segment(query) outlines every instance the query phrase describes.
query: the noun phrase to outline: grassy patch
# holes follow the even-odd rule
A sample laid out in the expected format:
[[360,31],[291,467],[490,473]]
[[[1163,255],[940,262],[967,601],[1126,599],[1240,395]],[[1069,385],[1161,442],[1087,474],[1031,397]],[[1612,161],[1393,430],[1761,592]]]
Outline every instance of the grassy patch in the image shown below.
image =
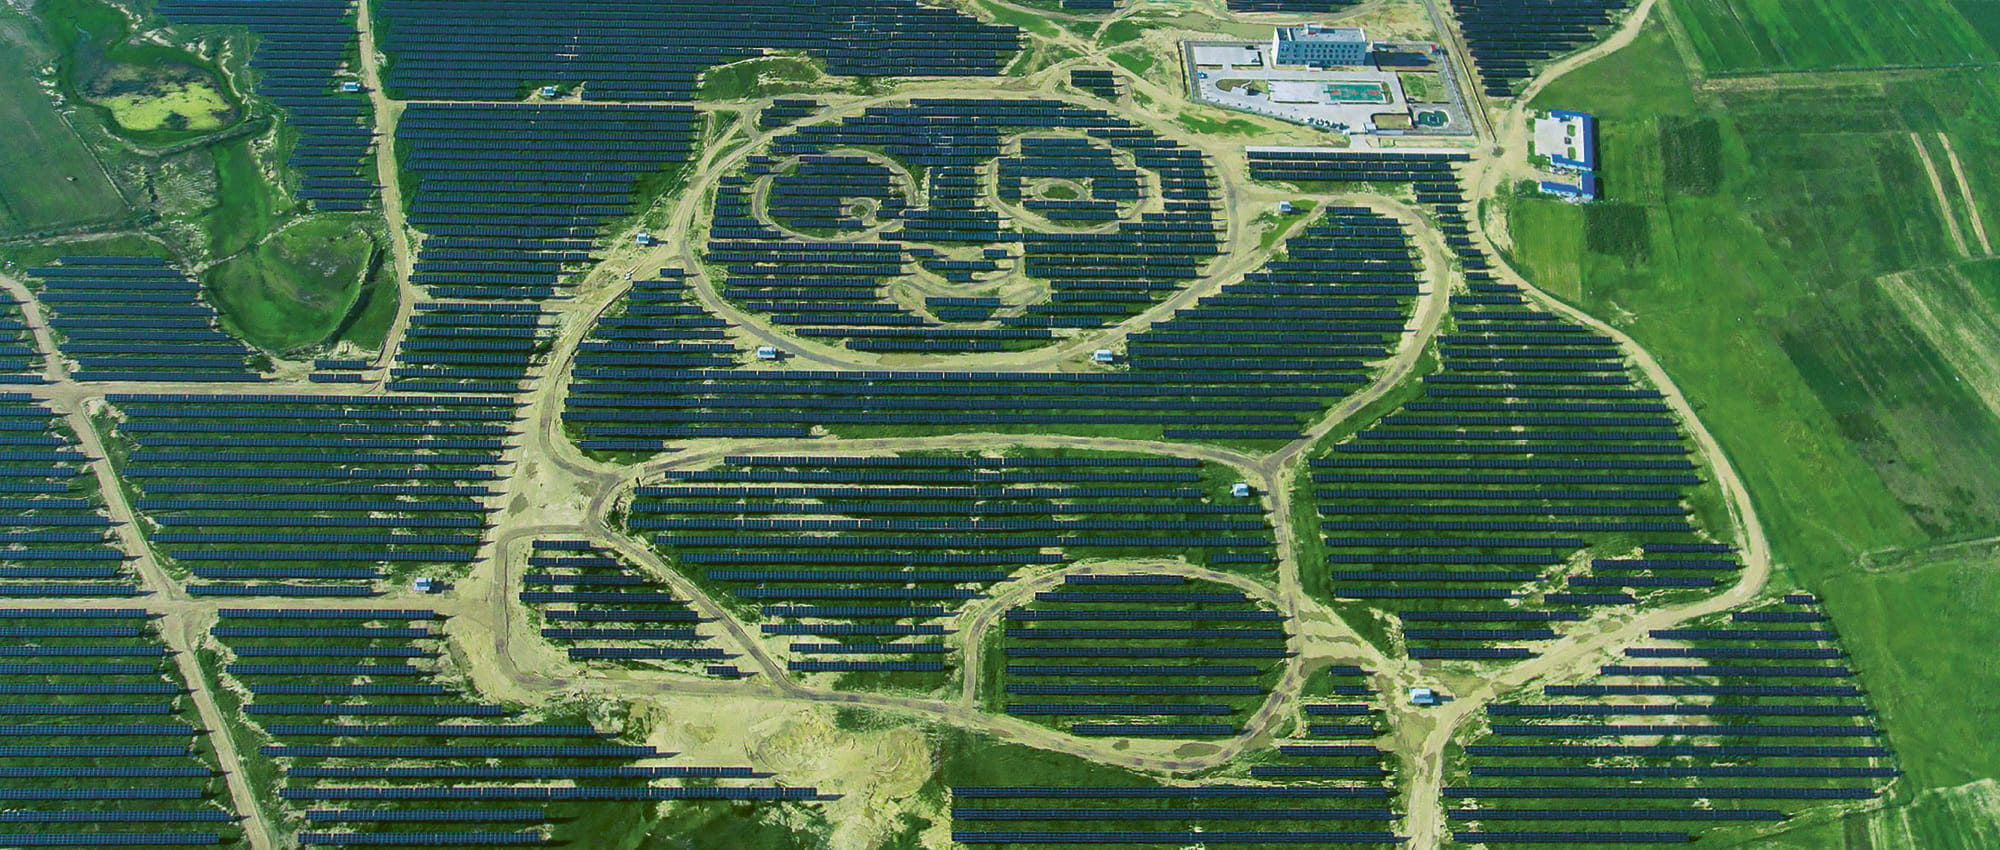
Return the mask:
[[1063,62],[1081,58],[1082,54],[1073,49],[1063,45],[1049,42],[1031,41],[1021,50],[1016,59],[1007,69],[1006,73],[1010,76],[1027,76]]
[[231,330],[250,344],[275,352],[286,352],[329,340],[359,303],[376,248],[374,240],[350,215],[322,215],[298,221],[255,246],[209,269],[203,278],[207,294]]
[[1141,47],[1127,47],[1107,53],[1107,58],[1139,77],[1145,79],[1154,79],[1153,75],[1161,65],[1159,58],[1152,52]]
[[1717,121],[1713,118],[1668,116],[1659,122],[1659,146],[1662,158],[1662,179],[1667,190],[1679,194],[1701,196],[1713,194],[1719,187],[1722,177],[1721,135]]
[[107,72],[92,84],[103,89],[93,100],[109,110],[115,123],[124,130],[151,133],[165,131],[212,131],[228,126],[236,109],[213,78],[179,69],[146,69],[131,65],[120,65]]
[[[760,850],[813,850],[824,846],[826,826],[818,813],[813,813],[817,829],[810,831],[796,830],[769,817],[768,807],[752,803],[681,802],[667,804],[663,816],[636,850],[693,850],[710,847],[730,847]],[[588,843],[599,844],[602,838],[592,832]]]
[[373,266],[354,306],[347,315],[337,333],[337,339],[371,351],[379,351],[385,343],[388,330],[399,310],[400,294],[393,265],[377,250]]
[[1824,0],[1812,3],[1773,3],[1754,0],[1684,0],[1671,4],[1705,70],[1712,72],[1749,72],[1771,70],[1808,70],[1888,66],[1918,66],[1991,61],[1996,58],[1996,13],[1986,4],[1961,4],[1946,0]]
[[[2000,577],[1991,569],[1995,552],[1987,546],[1940,553],[1934,550],[1886,559],[1880,572],[1849,569],[1824,581],[1822,596],[1869,688],[1871,697],[1914,785],[1923,788],[1946,787],[2000,774],[2000,749],[1965,746],[1965,742],[1989,740],[2000,730],[2000,671],[1990,663],[1990,648],[2000,644],[2000,624],[1989,614],[2000,602]],[[1936,624],[1939,628],[1915,627],[1920,623]]]
[[170,145],[197,139],[235,124],[244,114],[215,62],[190,50],[134,34],[124,11],[111,4],[89,0],[43,0],[41,13],[48,26],[51,43],[61,51],[57,61],[59,82],[65,94],[101,112],[106,128],[125,138],[151,145]]
[[1268,129],[1259,123],[1243,119],[1215,119],[1191,112],[1182,112],[1175,119],[1175,123],[1193,132],[1204,135],[1227,135],[1252,136],[1269,133]]
[[1028,33],[1046,38],[1057,38],[1061,31],[1059,27],[1047,18],[1030,10],[1018,9],[996,3],[983,3],[979,5],[995,22],[1015,26]]
[[6,127],[8,155],[0,158],[0,233],[36,232],[76,223],[117,218],[130,210],[87,146],[63,120],[36,78],[35,68],[52,57],[35,44],[32,22],[8,10],[0,13],[0,126]]
[[773,56],[756,58],[710,68],[702,75],[698,91],[698,98],[705,101],[752,100],[770,96],[822,89],[822,69],[809,59],[789,56]]
[[1584,241],[1583,208],[1569,203],[1523,197],[1512,202],[1508,224],[1513,244],[1512,260],[1517,264],[1538,270],[1534,282],[1538,288],[1566,301],[1576,301],[1581,295],[1581,258],[1585,250]]
[[1117,20],[1106,25],[1098,32],[1097,43],[1101,48],[1120,45],[1137,40],[1145,34],[1146,28],[1139,23],[1131,20]]
[[1435,73],[1399,73],[1398,78],[1407,101],[1415,103],[1441,103],[1448,102],[1442,76]]
[[[1630,48],[1559,80],[1537,104],[1585,109],[1600,115],[1607,183],[1645,212],[1643,256],[1607,254],[1591,223],[1532,199],[1511,201],[1517,261],[1530,279],[1577,280],[1576,303],[1618,324],[1655,355],[1686,392],[1742,475],[1789,576],[1825,599],[1907,772],[1906,791],[1953,787],[1995,773],[1991,748],[1972,748],[1999,715],[1979,650],[1996,641],[1987,615],[2000,588],[1989,576],[1993,552],[1874,559],[1876,572],[1847,566],[1873,549],[1937,554],[1940,542],[1991,537],[2000,527],[2000,506],[1975,482],[2000,465],[2000,422],[1979,396],[1991,388],[1965,355],[1978,349],[1976,325],[1936,321],[1944,313],[1984,316],[1994,305],[1984,269],[1970,270],[1945,293],[1939,271],[1958,259],[1908,134],[1948,131],[1975,188],[1993,184],[1982,140],[2000,112],[2000,93],[1977,76],[1852,86],[1697,94],[1661,27],[1654,26]],[[1970,829],[1967,810],[1919,805],[1908,810],[1920,823],[1901,833],[1855,818],[1787,832],[1779,846],[1929,846],[1940,836]],[[1769,6],[1805,16],[1855,3]],[[1560,227],[1581,225],[1584,237],[1543,238]],[[1936,5],[1913,2],[1912,15]]]
[[1643,262],[1649,254],[1650,247],[1646,208],[1634,204],[1610,201],[1589,205],[1584,211],[1584,240],[1588,251],[1633,262]]
[[275,184],[264,168],[253,138],[241,138],[210,148],[214,163],[216,189],[209,208],[208,247],[211,256],[224,257],[248,250],[266,235],[273,232],[286,216],[300,206],[284,186]]
[[1217,89],[1223,92],[1235,92],[1240,90],[1254,96],[1264,95],[1268,90],[1268,86],[1264,81],[1239,78],[1220,79],[1216,84]]
[[1907,805],[1850,818],[1842,824],[1845,844],[1830,842],[1816,846],[1878,850],[1902,847],[1919,847],[1928,850],[1977,850],[2000,843],[2000,819],[1994,815],[2000,808],[2000,785],[1989,777],[1957,787],[1927,791]]
[[[1864,549],[1921,542],[1925,535],[1915,516],[1927,510],[1900,498],[1874,460],[1915,451],[1913,425],[1891,429],[1878,450],[1867,450],[1848,435],[1900,414],[1869,398],[1865,386],[1917,397],[1916,387],[1931,386],[1931,354],[1871,330],[1866,341],[1840,339],[1856,331],[1839,302],[1854,295],[1860,277],[1936,254],[1938,236],[1918,233],[1909,220],[1935,222],[1934,206],[1898,170],[1882,171],[1898,158],[1875,144],[1882,135],[1788,132],[1768,126],[1787,115],[1812,113],[1753,102],[1759,149],[1754,156],[1737,115],[1723,104],[1698,102],[1662,27],[1654,26],[1632,47],[1557,82],[1537,105],[1586,108],[1599,114],[1607,181],[1646,213],[1644,256],[1599,252],[1619,244],[1587,225],[1584,240],[1542,241],[1516,254],[1531,279],[1577,277],[1579,305],[1617,322],[1655,354],[1692,398],[1749,483],[1782,560],[1803,567],[1847,562]],[[1689,122],[1715,120],[1717,191],[1707,197],[1667,192],[1659,122]],[[1816,348],[1828,353],[1856,345],[1873,349],[1864,359],[1842,355],[1840,369],[1800,363]],[[1566,214],[1537,209],[1550,201],[1513,200],[1523,220],[1545,229]],[[1883,111],[1863,102],[1843,107],[1853,116]],[[1941,389],[1922,394],[1931,401],[1959,405]],[[1955,463],[1977,467],[1979,455],[1960,456]]]
[[65,256],[105,256],[156,257],[173,261],[173,253],[159,242],[142,235],[121,235],[114,237],[77,242],[52,242],[10,245],[0,248],[0,256],[11,270],[20,270],[32,266],[45,265]]

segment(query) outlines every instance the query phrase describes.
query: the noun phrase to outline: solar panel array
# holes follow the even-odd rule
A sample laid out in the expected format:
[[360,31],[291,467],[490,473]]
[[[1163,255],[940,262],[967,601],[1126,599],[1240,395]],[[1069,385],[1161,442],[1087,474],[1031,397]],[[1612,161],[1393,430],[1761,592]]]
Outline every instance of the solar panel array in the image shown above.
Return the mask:
[[772,51],[803,51],[825,62],[829,74],[861,76],[972,76],[1000,74],[1018,49],[1019,31],[1013,26],[983,23],[959,11],[908,0],[754,0],[723,7],[691,1],[586,0],[557,8],[520,0],[490,0],[474,15],[450,0],[388,0],[377,9],[384,51],[390,58],[387,83],[396,96],[407,99],[514,100],[535,88],[551,85],[589,100],[691,100],[700,75],[711,66]]
[[1247,148],[1249,170],[1254,179],[1326,186],[1350,183],[1410,184],[1418,203],[1430,208],[1433,223],[1472,280],[1490,280],[1491,260],[1472,241],[1464,209],[1465,199],[1455,168],[1470,159],[1468,154],[1456,151],[1362,152],[1334,149],[1261,148]]
[[298,134],[287,163],[301,174],[298,196],[319,210],[362,210],[377,197],[372,155],[374,140],[371,105],[365,93],[343,91],[343,83],[358,83],[348,62],[359,46],[352,0],[159,0],[155,12],[179,24],[247,27],[256,37],[256,48],[249,65],[256,71],[256,90],[283,110],[286,125]]
[[854,437],[884,426],[952,432],[971,427],[1086,433],[1146,431],[1177,440],[1280,440],[1296,438],[1311,419],[1369,380],[1369,361],[1381,358],[1401,333],[1421,288],[1414,251],[1399,222],[1360,208],[1332,207],[1313,225],[1287,241],[1283,257],[1129,337],[1122,365],[1077,371],[997,372],[737,368],[739,354],[725,338],[724,322],[683,301],[681,273],[663,270],[661,280],[636,282],[625,313],[601,323],[577,361],[565,414],[591,449],[655,450],[670,440],[714,436],[805,437],[827,430]]
[[465,392],[509,394],[520,392],[549,347],[550,324],[540,305],[532,303],[487,301],[419,301],[397,351],[397,361],[390,371],[390,389],[408,392]]
[[[409,223],[426,234],[412,278],[438,300],[538,300],[561,293],[564,274],[588,260],[591,243],[604,225],[633,212],[635,188],[681,166],[691,153],[699,115],[687,107],[577,104],[456,104],[412,103],[404,111],[396,130],[404,168],[413,175],[415,189],[409,201]],[[415,22],[394,20],[392,32],[407,32]]]
[[[289,812],[302,816],[308,829],[298,837],[304,845],[421,844],[452,846],[562,843],[571,830],[597,828],[616,804],[662,801],[808,801],[829,799],[810,787],[777,787],[749,768],[672,765],[670,751],[619,742],[615,734],[579,720],[537,715],[487,702],[470,689],[446,656],[441,615],[425,610],[327,612],[323,609],[225,609],[212,634],[228,651],[225,673],[251,695],[243,711],[271,740],[258,754],[275,761],[285,779],[278,795]],[[481,839],[495,834],[514,835],[505,842]]]
[[1452,0],[1453,11],[1488,96],[1503,97],[1512,95],[1532,77],[1538,64],[1588,46],[1631,4],[1631,0]]
[[1069,81],[1072,86],[1108,100],[1117,100],[1122,93],[1122,88],[1112,71],[1101,69],[1079,69],[1071,70]]
[[813,98],[791,97],[779,97],[774,99],[758,113],[758,126],[768,129],[779,128],[801,121],[822,108],[824,104]]
[[1530,303],[1519,290],[1492,277],[1487,259],[1467,235],[1455,166],[1463,154],[1252,149],[1252,176],[1298,183],[1410,183],[1419,202],[1430,206],[1463,264],[1470,292],[1451,297],[1451,328],[1437,339],[1441,367],[1421,380],[1422,393],[1311,463],[1326,551],[1325,580],[1332,596],[1399,610],[1403,641],[1411,657],[1440,661],[1531,658],[1534,643],[1556,637],[1564,623],[1582,620],[1591,606],[1666,602],[1725,589],[1740,568],[1729,546],[1711,541],[1687,507],[1702,481],[1682,429],[1658,391],[1640,383],[1614,340]]
[[637,488],[625,527],[647,535],[684,573],[719,588],[765,617],[762,633],[795,638],[788,667],[798,672],[926,674],[900,678],[932,684],[953,666],[943,641],[953,611],[1024,566],[1050,566],[1103,557],[1183,556],[1194,562],[1269,570],[1274,543],[1261,507],[1229,498],[1221,472],[1192,459],[1088,455],[1000,457],[970,455],[843,457],[736,456],[713,469],[668,472],[662,482]]
[[[366,358],[331,358],[321,357],[314,360],[314,370],[308,376],[310,381],[316,383],[367,383],[381,376],[374,361]],[[421,311],[429,302],[425,302],[417,307]]]
[[489,497],[514,429],[514,402],[488,397],[246,395],[229,397],[112,393],[107,399],[122,416],[112,434],[130,448],[119,472],[133,489],[133,505],[155,529],[149,536],[158,553],[205,582],[189,585],[189,592],[210,595],[362,596],[379,593],[381,582],[419,573],[446,578],[470,564],[485,532]]
[[1315,845],[1401,846],[1404,838],[1392,832],[1397,813],[1386,754],[1372,742],[1380,733],[1380,708],[1359,667],[1333,666],[1310,674],[1296,720],[1297,732],[1279,739],[1272,750],[1253,754],[1247,778],[1209,779],[1199,784],[1154,785],[958,786],[952,789],[953,840],[970,845],[1117,846],[1178,848],[1192,845],[1219,848]]
[[111,523],[94,494],[97,486],[70,430],[51,410],[22,393],[0,393],[0,511],[0,597],[89,597],[138,595],[141,591],[112,535]]
[[566,649],[569,660],[677,670],[700,670],[712,675],[734,678],[742,674],[727,660],[734,657],[701,631],[704,619],[664,583],[604,549],[584,540],[535,540],[521,584],[520,601],[540,614],[543,637]]
[[0,846],[162,846],[234,844],[241,836],[219,763],[170,655],[144,609],[81,608],[0,609],[0,733],[6,736],[0,752]]
[[1332,784],[1361,791],[1389,791],[1393,767],[1388,754],[1375,743],[1384,733],[1380,695],[1367,681],[1368,672],[1352,665],[1334,665],[1311,672],[1307,677],[1291,730],[1277,741],[1275,754],[1265,754],[1249,767],[1250,777],[1269,782]]
[[1070,574],[1057,589],[1037,592],[1028,604],[1007,610],[1002,643],[1005,712],[1086,736],[1202,738],[1240,735],[1242,720],[1262,704],[1291,653],[1287,647],[1286,616],[1234,586],[1168,573]]
[[[1710,543],[1687,506],[1703,482],[1682,429],[1657,391],[1638,383],[1613,340],[1530,305],[1508,285],[1474,281],[1472,295],[1453,296],[1454,329],[1440,337],[1441,369],[1422,378],[1423,395],[1371,424],[1311,464],[1327,551],[1326,579],[1336,597],[1396,605],[1406,612],[1402,633],[1412,657],[1441,659],[1520,658],[1534,654],[1526,645],[1547,638],[1589,606],[1664,602],[1728,587],[1740,567],[1725,545]],[[1451,612],[1452,622],[1424,622],[1423,612]],[[1488,612],[1494,620],[1481,622],[1470,612]],[[1580,566],[1578,552],[1597,555]]]
[[1795,595],[1783,602],[1742,609],[1649,634],[1652,640],[1633,646],[1586,684],[1544,686],[1541,702],[1496,702],[1486,707],[1491,733],[1466,747],[1464,773],[1445,790],[1456,839],[1490,845],[1551,842],[1617,844],[1681,843],[1713,828],[1781,822],[1816,804],[1873,799],[1900,771],[1829,622],[1810,596]]
[[[865,351],[943,353],[1004,350],[1045,345],[1062,329],[1102,327],[1136,314],[1197,278],[1219,249],[1218,204],[1211,170],[1201,153],[1104,112],[1046,99],[916,99],[905,105],[879,106],[840,122],[806,125],[779,137],[718,186],[706,261],[726,269],[724,296],[802,335]],[[1021,278],[1047,282],[1040,301],[1010,305],[996,316],[992,305],[966,311],[962,296],[996,295]],[[944,296],[927,311],[904,307],[890,294],[905,285]],[[1063,182],[1070,197],[1042,197],[1035,188],[1051,180]],[[858,205],[870,212],[865,219],[849,211]],[[997,200],[983,187],[997,183]]]
[[250,349],[218,328],[216,312],[201,297],[200,285],[161,259],[146,257],[70,257],[59,258],[56,265],[28,269],[52,329],[60,336],[62,353],[75,364],[70,377],[80,381],[256,382],[262,379],[249,365]]
[[36,384],[44,382],[45,360],[29,327],[22,306],[10,292],[0,296],[0,384]]

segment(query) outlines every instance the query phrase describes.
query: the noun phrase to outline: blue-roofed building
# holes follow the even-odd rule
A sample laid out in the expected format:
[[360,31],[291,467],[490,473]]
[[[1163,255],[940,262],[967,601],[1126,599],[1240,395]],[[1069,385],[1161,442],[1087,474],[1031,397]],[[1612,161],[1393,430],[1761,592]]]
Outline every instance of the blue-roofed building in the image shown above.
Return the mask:
[[1590,114],[1558,109],[1550,111],[1546,117],[1536,118],[1534,125],[1534,152],[1548,159],[1555,171],[1594,173],[1597,163],[1597,154],[1595,146],[1595,118]]
[[1540,181],[1540,191],[1574,202],[1595,201],[1602,195],[1595,171],[1598,163],[1595,139],[1596,126],[1594,116],[1579,112],[1558,109],[1533,119],[1532,151],[1535,156],[1546,161],[1546,170],[1554,173],[1558,178]]
[[1555,180],[1542,180],[1539,187],[1543,193],[1556,196],[1574,202],[1595,201],[1599,196],[1599,185],[1597,177],[1593,174],[1586,173],[1581,175],[1574,184]]

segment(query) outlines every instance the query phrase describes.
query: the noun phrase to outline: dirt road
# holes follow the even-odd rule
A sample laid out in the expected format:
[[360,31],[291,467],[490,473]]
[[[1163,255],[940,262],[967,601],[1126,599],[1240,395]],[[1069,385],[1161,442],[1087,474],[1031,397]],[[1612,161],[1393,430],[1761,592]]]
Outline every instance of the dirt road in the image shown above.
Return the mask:
[[[1743,567],[1736,584],[1718,595],[1671,608],[1603,615],[1542,649],[1539,657],[1500,669],[1442,708],[1429,710],[1425,721],[1434,724],[1416,749],[1402,753],[1408,776],[1406,828],[1412,850],[1442,847],[1447,837],[1442,801],[1440,768],[1448,748],[1464,727],[1494,698],[1528,683],[1558,684],[1594,675],[1598,660],[1656,629],[1726,610],[1757,599],[1775,572],[1769,543],[1743,481],[1720,446],[1659,362],[1624,332],[1537,289],[1499,254],[1493,217],[1473,216],[1473,238],[1494,260],[1493,272],[1502,280],[1521,288],[1536,305],[1613,339],[1648,383],[1657,389],[1695,443],[1695,450],[1724,497]],[[1497,196],[1512,164],[1525,165],[1527,138],[1527,102],[1554,80],[1632,43],[1657,0],[1644,0],[1608,40],[1551,65],[1528,86],[1501,123],[1500,156],[1479,165],[1470,202],[1482,207]]]
[[[464,621],[453,636],[480,635],[476,677],[494,693],[524,700],[577,691],[634,699],[661,694],[852,705],[988,733],[1002,740],[1075,754],[1129,769],[1179,776],[1222,765],[1263,747],[1296,706],[1307,673],[1323,663],[1353,663],[1373,670],[1387,692],[1428,675],[1422,665],[1383,653],[1308,590],[1299,542],[1318,529],[1295,526],[1292,484],[1313,447],[1410,382],[1447,317],[1449,294],[1464,290],[1450,251],[1421,208],[1379,195],[1307,195],[1247,182],[1240,144],[1184,135],[1166,109],[1133,101],[1116,108],[1124,118],[1201,150],[1214,161],[1225,203],[1234,211],[1225,232],[1226,256],[1182,291],[1125,322],[1035,351],[924,360],[922,367],[998,371],[1054,368],[1125,338],[1222,287],[1269,258],[1249,222],[1255,211],[1287,198],[1365,206],[1404,222],[1420,250],[1426,289],[1392,355],[1371,367],[1372,382],[1319,416],[1298,439],[1264,455],[1216,446],[1056,435],[980,434],[869,440],[713,440],[689,442],[678,453],[637,464],[606,463],[584,455],[564,434],[561,411],[576,353],[592,328],[629,288],[622,275],[664,266],[684,267],[703,306],[735,323],[740,342],[783,346],[806,362],[831,369],[881,368],[881,358],[803,342],[724,301],[700,272],[699,239],[709,190],[774,134],[743,120],[705,149],[657,247],[641,250],[624,240],[584,279],[574,299],[548,307],[556,318],[552,349],[520,411],[521,439],[495,502],[497,523],[464,595],[416,596],[395,589],[378,598],[340,601],[343,607],[434,607]],[[727,454],[844,455],[941,449],[1079,449],[1195,458],[1232,469],[1265,496],[1279,557],[1276,585],[1179,563],[1093,563],[1030,575],[996,586],[959,616],[962,677],[950,699],[836,691],[800,682],[786,668],[783,652],[641,541],[613,526],[610,518],[632,488],[667,471],[711,466]],[[1243,588],[1292,617],[1291,649],[1275,688],[1237,736],[1191,749],[1182,741],[1082,739],[1031,722],[979,710],[984,638],[1013,606],[1072,572],[1170,570]],[[1529,682],[1561,682],[1590,675],[1598,659],[1654,629],[1732,607],[1756,597],[1773,574],[1768,544],[1740,477],[1663,368],[1623,333],[1534,289],[1496,255],[1495,273],[1545,307],[1617,341],[1686,427],[1724,496],[1745,566],[1739,584],[1722,594],[1673,608],[1602,615],[1547,646],[1539,658],[1494,670],[1438,710],[1386,705],[1403,774],[1412,848],[1436,848],[1446,839],[1440,789],[1445,752],[1491,700]],[[547,649],[516,643],[531,638],[513,596],[527,541],[540,536],[581,537],[622,555],[690,601],[754,675],[738,682],[639,672],[612,677],[546,662]],[[254,848],[273,847],[279,833],[243,784],[242,755],[224,739],[229,719],[193,665],[193,651],[222,601],[190,597],[151,552],[89,413],[107,393],[158,391],[148,384],[78,384],[70,380],[38,302],[20,281],[0,279],[17,300],[46,365],[47,384],[21,388],[62,414],[79,439],[118,532],[151,596],[105,602],[154,610],[212,735]],[[373,26],[365,7],[359,16],[364,74],[382,139],[375,152],[402,303],[381,363],[390,363],[421,293],[411,282],[414,251],[395,179],[394,128],[402,106],[382,93]],[[1526,101],[1559,77],[1631,42],[1657,0],[1644,0],[1608,40],[1549,66],[1495,123],[1497,155],[1477,156],[1466,174],[1472,201],[1482,207],[1526,160]],[[917,82],[883,97],[836,96],[806,123],[830,122],[913,96],[1072,97],[1053,90],[1060,77],[1054,70],[974,87],[961,80]],[[278,392],[318,395],[380,394],[384,387],[272,383],[175,385],[174,392],[220,395]],[[1475,215],[1473,238],[1490,252],[1505,238],[1504,225]],[[1096,47],[1064,29],[1058,39],[1088,61],[1116,68]],[[1175,104],[1180,94],[1150,80],[1126,79],[1157,104]],[[298,599],[227,599],[231,607],[297,607]],[[75,606],[67,600],[19,600],[19,607]],[[1287,235],[1309,221],[1285,222]]]
[[381,207],[389,240],[399,299],[397,312],[387,332],[377,363],[384,367],[391,365],[417,305],[430,297],[413,282],[415,249],[407,219],[407,206],[398,177],[401,169],[395,152],[397,125],[405,105],[387,96],[381,71],[381,61],[372,14],[374,4],[364,2],[357,5],[356,22],[359,38],[359,70],[372,107],[376,135],[375,164],[381,196]]

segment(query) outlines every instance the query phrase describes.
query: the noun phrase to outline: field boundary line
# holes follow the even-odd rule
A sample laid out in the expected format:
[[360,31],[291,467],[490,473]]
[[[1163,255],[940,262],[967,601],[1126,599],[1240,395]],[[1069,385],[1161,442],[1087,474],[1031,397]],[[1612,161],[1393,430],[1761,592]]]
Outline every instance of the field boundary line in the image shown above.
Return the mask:
[[1941,130],[1935,134],[1945,153],[1966,209],[1967,218],[1976,237],[1980,243],[1983,255],[1991,256],[1994,252],[1982,217],[1961,161],[1947,133]]
[[[1942,315],[1918,290],[1909,271],[1882,275],[1876,280],[1898,311],[1910,324],[1966,382],[1973,393],[1993,415],[2000,418],[2000,352],[1994,351],[1993,340],[2000,339],[2000,321],[1975,310],[1964,310]],[[1964,291],[1971,285],[1953,269],[1948,269],[1945,283]],[[1977,298],[1976,294],[1965,293],[1967,299]]]
[[1863,552],[1852,564],[1867,572],[1882,573],[1918,568],[1926,565],[1916,562],[1920,559],[1935,561],[1959,558],[2000,555],[2000,534],[1912,547],[1889,547]]
[[71,135],[90,156],[100,175],[111,188],[128,214],[138,209],[124,187],[120,184],[96,147],[85,141],[83,134],[79,132],[67,111],[60,108],[52,108],[52,112],[56,115]]
[[1696,81],[1698,85],[1710,77],[1709,70],[1694,46],[1692,36],[1686,22],[1680,19],[1676,10],[1680,0],[1669,0],[1662,13],[1662,20],[1676,52],[1680,57],[1683,65],[1690,73],[1690,79]]
[[1912,130],[1908,135],[1928,177],[1948,233],[1960,256],[1965,257],[1972,256],[1939,171],[1920,134]]

